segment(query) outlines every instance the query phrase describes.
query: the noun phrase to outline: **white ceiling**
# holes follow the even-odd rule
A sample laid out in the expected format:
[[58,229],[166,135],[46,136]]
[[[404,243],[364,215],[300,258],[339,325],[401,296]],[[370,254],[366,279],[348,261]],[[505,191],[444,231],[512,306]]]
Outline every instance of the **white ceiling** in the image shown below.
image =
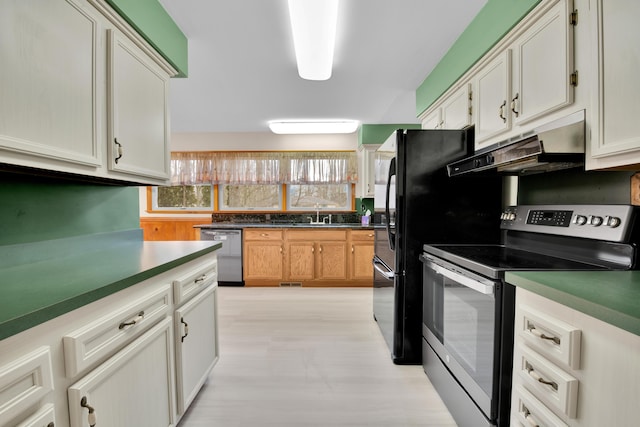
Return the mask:
[[171,132],[267,132],[267,121],[286,119],[353,119],[368,124],[401,123],[416,123],[415,91],[487,0],[341,0],[332,78],[325,81],[307,81],[298,77],[285,0],[159,0],[189,39],[189,77],[171,79]]

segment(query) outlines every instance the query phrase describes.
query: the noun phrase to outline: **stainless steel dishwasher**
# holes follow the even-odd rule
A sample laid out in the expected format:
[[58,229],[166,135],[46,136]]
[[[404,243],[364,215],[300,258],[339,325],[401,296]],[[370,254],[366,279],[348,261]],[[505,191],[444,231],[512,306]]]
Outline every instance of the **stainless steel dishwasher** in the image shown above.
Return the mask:
[[203,228],[201,231],[201,240],[212,240],[222,242],[222,248],[217,251],[218,261],[218,281],[219,285],[244,285],[242,274],[242,229],[207,229]]

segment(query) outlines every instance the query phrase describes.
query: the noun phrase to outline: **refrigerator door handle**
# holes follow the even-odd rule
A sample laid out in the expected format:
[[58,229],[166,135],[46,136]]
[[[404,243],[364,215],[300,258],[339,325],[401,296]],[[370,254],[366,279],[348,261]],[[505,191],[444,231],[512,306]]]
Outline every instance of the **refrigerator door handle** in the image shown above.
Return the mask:
[[384,277],[389,280],[394,280],[394,271],[390,270],[383,264],[379,261],[374,258],[372,261],[373,265],[374,268]]
[[385,207],[386,223],[386,228],[388,236],[389,246],[392,251],[395,251],[395,233],[391,231],[391,226],[392,220],[390,214],[390,195],[391,177],[395,176],[397,172],[396,163],[396,157],[393,157],[390,163],[386,187]]

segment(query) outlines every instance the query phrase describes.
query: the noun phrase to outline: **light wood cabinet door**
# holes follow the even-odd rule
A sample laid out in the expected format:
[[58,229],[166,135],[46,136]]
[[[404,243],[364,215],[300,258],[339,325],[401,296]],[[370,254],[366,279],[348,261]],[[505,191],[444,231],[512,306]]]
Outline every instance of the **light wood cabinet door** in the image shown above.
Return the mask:
[[288,279],[294,281],[313,280],[315,277],[315,264],[316,248],[314,242],[289,242],[287,245],[287,253],[286,260],[288,275]]
[[347,242],[345,241],[339,242],[325,241],[317,243],[318,251],[318,261],[317,274],[316,278],[320,280],[348,280],[347,269]]
[[162,69],[129,39],[117,30],[109,30],[109,72],[108,76],[109,88],[109,124],[108,129],[109,169],[137,177],[137,181],[146,181],[153,183],[165,184],[170,176],[169,161],[169,132],[168,101],[169,75]]
[[352,242],[351,247],[351,278],[357,280],[361,280],[373,279],[374,274],[372,261],[374,254],[374,247],[373,242],[360,242]]
[[99,24],[93,15],[95,11],[89,6],[73,0],[40,2],[23,0],[3,1],[0,17],[0,150],[4,162],[60,171],[94,173],[101,164],[98,118],[102,110],[98,101],[99,91],[97,85],[104,78],[101,74]]
[[243,257],[244,280],[282,280],[283,276],[283,243],[280,241],[245,241]]
[[592,68],[596,73],[591,92],[594,114],[592,124],[592,137],[587,164],[588,169],[634,165],[640,164],[640,136],[636,121],[640,115],[640,104],[637,99],[640,89],[638,58],[640,58],[640,30],[637,24],[637,18],[640,13],[640,2],[629,0],[598,0],[590,2],[595,6],[592,22],[593,36],[591,42],[593,63]]
[[480,70],[474,77],[474,85],[475,91],[473,99],[475,118],[475,149],[479,150],[489,145],[487,139],[494,137],[510,130],[512,115],[509,104],[511,89],[511,50],[508,49]]
[[173,339],[171,331],[172,319],[168,317],[68,388],[70,427],[83,427],[90,424],[90,411],[100,422],[96,425],[113,426],[166,427],[174,425],[174,396],[173,375],[174,371],[172,353]]
[[574,96],[574,87],[571,83],[571,78],[574,68],[573,34],[574,30],[571,20],[573,9],[573,0],[562,1],[557,0],[554,6],[550,9],[517,39],[513,46],[513,86],[510,107],[515,125],[523,125],[535,119],[572,104]]

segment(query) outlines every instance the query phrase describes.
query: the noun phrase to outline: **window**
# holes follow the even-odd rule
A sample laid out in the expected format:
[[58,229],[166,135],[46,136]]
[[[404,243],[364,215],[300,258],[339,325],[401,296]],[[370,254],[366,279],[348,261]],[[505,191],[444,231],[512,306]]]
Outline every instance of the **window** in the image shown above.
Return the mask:
[[213,211],[213,186],[209,184],[201,184],[199,185],[189,185],[161,187],[153,187],[152,192],[153,210],[178,210],[201,211]]
[[351,184],[289,184],[287,187],[287,210],[351,210]]
[[257,184],[219,184],[219,210],[282,210],[282,185],[276,184],[269,184],[265,185]]

